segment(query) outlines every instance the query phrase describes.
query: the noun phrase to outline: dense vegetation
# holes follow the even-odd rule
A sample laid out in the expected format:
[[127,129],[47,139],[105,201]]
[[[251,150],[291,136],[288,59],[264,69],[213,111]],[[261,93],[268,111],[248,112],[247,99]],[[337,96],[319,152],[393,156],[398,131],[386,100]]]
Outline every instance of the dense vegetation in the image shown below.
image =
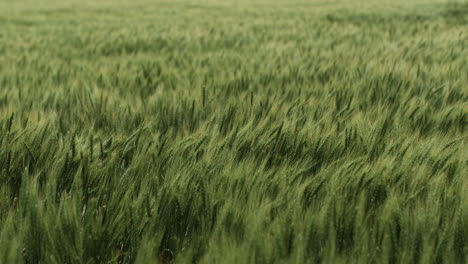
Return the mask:
[[182,0],[174,1],[0,0],[0,263],[158,263],[160,252],[171,250],[177,263],[468,263],[468,3],[452,1],[330,1],[266,0],[262,1]]

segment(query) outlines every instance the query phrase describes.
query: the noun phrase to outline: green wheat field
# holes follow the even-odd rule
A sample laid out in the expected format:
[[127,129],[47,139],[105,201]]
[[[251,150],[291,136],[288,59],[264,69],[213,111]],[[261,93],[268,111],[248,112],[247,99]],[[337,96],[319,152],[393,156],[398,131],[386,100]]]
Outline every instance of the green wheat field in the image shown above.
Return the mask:
[[153,0],[0,0],[0,263],[176,263],[233,264],[266,263],[468,263],[468,2],[453,0]]

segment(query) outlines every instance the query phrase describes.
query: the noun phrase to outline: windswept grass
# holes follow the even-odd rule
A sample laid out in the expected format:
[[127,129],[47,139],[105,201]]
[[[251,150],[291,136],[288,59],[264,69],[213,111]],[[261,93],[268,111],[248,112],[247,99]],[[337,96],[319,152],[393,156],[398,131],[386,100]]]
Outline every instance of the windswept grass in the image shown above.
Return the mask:
[[338,1],[333,2],[272,0],[268,1],[99,1],[0,1],[0,263],[156,263],[174,257],[174,263],[468,263],[468,5],[464,2],[406,2]]

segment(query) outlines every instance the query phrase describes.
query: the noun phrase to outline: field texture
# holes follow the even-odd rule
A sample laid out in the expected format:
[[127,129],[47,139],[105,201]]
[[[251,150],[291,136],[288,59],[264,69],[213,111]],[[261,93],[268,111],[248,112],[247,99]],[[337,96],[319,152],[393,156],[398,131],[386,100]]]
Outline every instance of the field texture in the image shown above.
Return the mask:
[[25,0],[0,0],[0,263],[171,263],[233,264],[270,263],[468,263],[468,2],[428,0],[400,1],[198,0],[157,1]]

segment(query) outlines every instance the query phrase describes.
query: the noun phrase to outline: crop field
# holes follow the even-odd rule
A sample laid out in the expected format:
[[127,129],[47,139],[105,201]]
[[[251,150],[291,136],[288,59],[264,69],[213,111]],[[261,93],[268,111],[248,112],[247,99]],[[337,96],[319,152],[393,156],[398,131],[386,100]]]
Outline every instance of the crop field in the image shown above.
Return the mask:
[[0,263],[203,263],[207,264],[290,263],[468,263],[468,2],[452,0],[248,0],[60,0],[0,0]]

